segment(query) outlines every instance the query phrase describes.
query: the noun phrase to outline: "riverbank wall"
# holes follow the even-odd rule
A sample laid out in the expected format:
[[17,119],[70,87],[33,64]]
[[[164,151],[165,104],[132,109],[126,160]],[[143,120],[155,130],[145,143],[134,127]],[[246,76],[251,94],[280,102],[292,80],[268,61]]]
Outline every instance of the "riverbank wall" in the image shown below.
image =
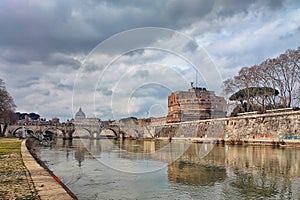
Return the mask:
[[33,181],[35,187],[41,199],[54,200],[77,199],[77,197],[61,182],[59,178],[55,176],[51,170],[49,170],[47,166],[37,156],[34,151],[34,145],[32,140],[28,139],[22,142],[21,147],[22,158],[25,165],[28,170]]
[[167,137],[178,138],[195,138],[199,141],[208,141],[209,139],[213,139],[229,143],[254,143],[252,144],[281,142],[282,144],[289,143],[293,144],[298,142],[300,138],[300,111],[289,111],[287,112],[277,112],[261,114],[254,114],[235,117],[222,118],[205,120],[192,121],[188,122],[164,124],[164,125],[152,127],[152,129],[148,127],[152,132],[145,136],[154,135],[161,138]]
[[225,122],[225,128],[223,134],[222,132],[222,137],[225,139],[241,140],[246,139],[276,139],[280,140],[285,139],[292,139],[290,140],[297,139],[300,135],[300,111],[288,111],[290,112],[285,112],[258,114],[254,115],[234,117],[228,118]]

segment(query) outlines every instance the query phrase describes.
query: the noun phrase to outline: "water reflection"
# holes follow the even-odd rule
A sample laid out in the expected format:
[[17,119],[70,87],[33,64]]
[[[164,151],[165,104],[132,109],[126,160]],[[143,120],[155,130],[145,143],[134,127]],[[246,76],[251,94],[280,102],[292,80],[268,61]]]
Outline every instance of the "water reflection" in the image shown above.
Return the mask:
[[207,185],[211,185],[215,184],[215,182],[223,180],[226,178],[226,171],[224,168],[216,167],[207,167],[199,165],[195,163],[191,163],[183,161],[177,161],[168,166],[168,175],[169,181],[179,183],[191,185],[199,185],[203,186]]
[[75,151],[75,157],[80,167],[86,156],[87,157],[101,157],[101,153],[108,153],[115,154],[119,157],[130,159],[151,159],[165,162],[169,162],[172,155],[172,150],[180,149],[185,152],[174,162],[170,163],[172,167],[179,166],[186,168],[194,168],[194,165],[219,167],[218,170],[224,169],[226,167],[243,171],[248,173],[261,174],[272,177],[278,176],[287,178],[300,177],[300,164],[299,159],[296,155],[300,153],[300,148],[280,148],[268,146],[242,146],[214,145],[213,149],[204,158],[202,155],[206,148],[204,147],[211,144],[193,144],[186,142],[184,143],[176,142],[170,145],[166,151],[161,151],[162,148],[169,144],[167,141],[146,141],[128,140],[124,141],[108,140],[91,140],[86,139],[82,140],[57,140],[55,145],[50,148],[54,150],[59,149],[66,152],[66,158],[68,158],[70,150]]
[[[177,198],[180,193],[188,194],[184,197],[197,199],[210,198],[228,199],[237,198],[255,198],[298,199],[300,195],[299,191],[300,183],[300,162],[297,156],[300,152],[300,148],[274,148],[270,146],[235,146],[204,144],[192,144],[186,141],[174,141],[170,143],[166,141],[136,141],[127,140],[123,141],[109,140],[77,140],[71,141],[57,140],[54,146],[41,148],[39,154],[43,160],[48,160],[51,168],[56,174],[61,176],[71,189],[76,191],[79,197],[83,197],[88,192],[99,198],[113,198],[128,194],[120,189],[127,184],[126,190],[132,193],[129,198],[145,198],[140,192],[145,192],[147,198]],[[113,194],[100,188],[103,183],[115,188]],[[82,174],[75,178],[73,172],[81,172]],[[72,159],[77,162],[75,166]],[[183,152],[182,156],[177,156]]]

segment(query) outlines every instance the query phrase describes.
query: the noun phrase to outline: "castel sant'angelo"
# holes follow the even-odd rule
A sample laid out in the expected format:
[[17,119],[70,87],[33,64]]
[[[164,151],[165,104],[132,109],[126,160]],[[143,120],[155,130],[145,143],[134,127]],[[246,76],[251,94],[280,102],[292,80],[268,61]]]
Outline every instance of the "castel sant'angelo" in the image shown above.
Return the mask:
[[172,92],[170,96],[168,96],[168,113],[166,121],[169,123],[199,120],[215,118],[220,118],[225,117],[226,113],[226,102],[224,98],[219,96],[216,96],[214,91],[210,91],[205,88],[197,87],[193,87],[193,84],[191,84],[191,88],[187,91],[180,91]]

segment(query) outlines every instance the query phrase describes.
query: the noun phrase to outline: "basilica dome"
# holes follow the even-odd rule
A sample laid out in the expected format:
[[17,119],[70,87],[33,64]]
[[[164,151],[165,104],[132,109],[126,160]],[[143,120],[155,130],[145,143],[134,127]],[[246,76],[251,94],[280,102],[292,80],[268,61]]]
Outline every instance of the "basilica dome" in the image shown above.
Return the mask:
[[86,118],[85,113],[82,111],[81,106],[78,111],[75,115],[75,120],[79,120],[84,119]]

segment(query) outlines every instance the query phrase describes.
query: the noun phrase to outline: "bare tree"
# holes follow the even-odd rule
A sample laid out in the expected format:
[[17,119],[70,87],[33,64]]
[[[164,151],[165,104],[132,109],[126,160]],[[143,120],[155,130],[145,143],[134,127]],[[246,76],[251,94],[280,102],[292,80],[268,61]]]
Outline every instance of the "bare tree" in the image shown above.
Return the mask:
[[[243,89],[245,93],[244,101],[246,101],[247,105],[253,107],[257,105],[261,105],[265,106],[267,104],[269,108],[285,107],[291,107],[295,105],[296,101],[300,102],[299,92],[300,90],[300,46],[295,50],[288,50],[276,58],[266,60],[259,65],[255,65],[250,67],[244,67],[239,71],[238,75],[224,81],[224,93],[228,95],[234,93]],[[261,88],[265,87],[272,88],[279,91],[279,95],[268,95],[265,99],[258,95],[251,98],[250,92],[249,88],[254,88],[252,87]],[[249,112],[249,107],[244,109]]]
[[5,133],[8,125],[9,123],[13,123],[15,120],[14,109],[16,108],[16,104],[15,106],[13,99],[10,95],[6,89],[4,81],[1,78],[0,81],[0,136],[4,136]]
[[284,107],[292,107],[294,102],[299,96],[294,93],[297,91],[297,87],[299,87],[300,67],[299,69],[300,59],[300,47],[296,50],[287,50],[285,54],[281,54],[280,56],[274,59],[270,59],[262,63],[261,67],[264,68],[265,74],[268,79],[273,82],[273,84],[280,92],[281,105]]

